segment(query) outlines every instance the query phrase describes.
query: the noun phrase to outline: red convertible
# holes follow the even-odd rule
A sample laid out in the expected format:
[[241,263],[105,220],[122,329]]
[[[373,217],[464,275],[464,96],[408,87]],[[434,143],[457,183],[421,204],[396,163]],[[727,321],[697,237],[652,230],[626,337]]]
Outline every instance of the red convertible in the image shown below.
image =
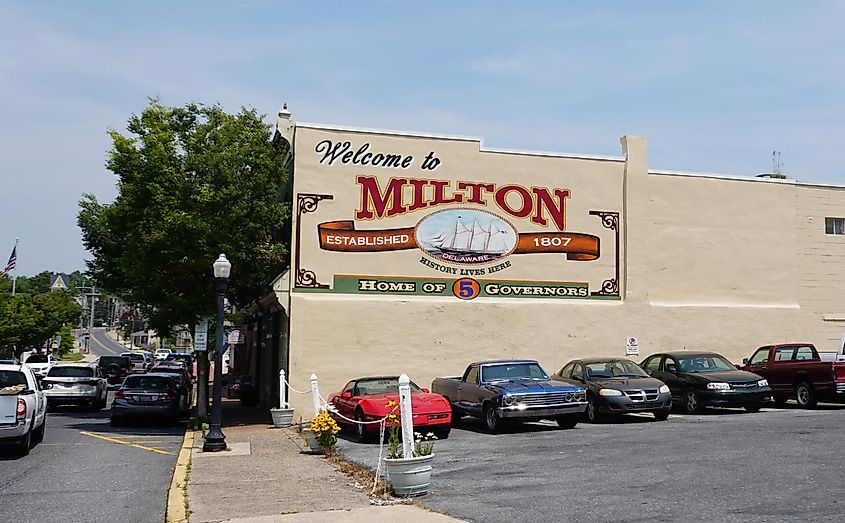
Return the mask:
[[[342,416],[359,421],[371,421],[380,419],[386,416],[389,410],[385,405],[390,401],[399,402],[398,385],[398,376],[363,377],[350,381],[340,392],[330,396],[329,401]],[[433,432],[440,440],[448,437],[451,427],[451,405],[442,395],[431,393],[428,389],[418,387],[415,383],[410,382],[414,431],[424,433]],[[376,437],[379,431],[379,424],[375,423],[364,425],[335,416],[336,421],[343,427],[353,429],[361,443]]]

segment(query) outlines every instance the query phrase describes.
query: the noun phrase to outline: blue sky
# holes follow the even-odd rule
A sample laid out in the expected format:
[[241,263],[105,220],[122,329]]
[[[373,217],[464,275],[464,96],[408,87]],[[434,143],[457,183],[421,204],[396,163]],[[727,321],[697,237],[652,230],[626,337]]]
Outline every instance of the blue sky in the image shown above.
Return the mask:
[[644,134],[649,138],[650,168],[751,175],[771,170],[771,150],[781,150],[786,175],[805,181],[845,184],[845,169],[839,156],[845,144],[845,2],[836,2],[380,2],[0,2],[0,172],[3,200],[0,210],[0,263],[4,263],[16,236],[21,236],[18,273],[30,275],[43,270],[66,271],[83,268],[84,253],[75,219],[78,199],[87,191],[108,202],[115,196],[115,178],[104,169],[108,127],[123,129],[130,113],[142,111],[148,96],[160,96],[164,103],[218,102],[232,112],[245,104],[272,116],[285,100],[299,121],[484,137],[486,146],[619,156],[618,138],[624,134]]

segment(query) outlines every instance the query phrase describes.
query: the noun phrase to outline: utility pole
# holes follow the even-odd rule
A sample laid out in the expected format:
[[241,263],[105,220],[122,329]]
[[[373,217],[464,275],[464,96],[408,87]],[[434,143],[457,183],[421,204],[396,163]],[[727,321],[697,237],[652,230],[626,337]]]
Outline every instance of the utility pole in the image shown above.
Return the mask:
[[89,296],[88,305],[90,309],[90,312],[88,324],[88,335],[85,339],[85,352],[90,354],[90,341],[93,334],[94,305],[97,297],[101,295],[96,292],[95,287],[89,287],[81,286],[76,289],[90,289],[90,292],[84,294],[84,296]]

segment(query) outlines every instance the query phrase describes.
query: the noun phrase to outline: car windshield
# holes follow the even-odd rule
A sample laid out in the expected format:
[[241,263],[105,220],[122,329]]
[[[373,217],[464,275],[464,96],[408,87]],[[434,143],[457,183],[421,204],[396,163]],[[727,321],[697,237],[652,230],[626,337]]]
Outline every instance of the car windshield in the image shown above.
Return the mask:
[[51,368],[47,375],[49,377],[94,377],[94,369],[87,367],[58,366]]
[[486,382],[530,379],[531,380],[549,380],[548,376],[538,363],[534,362],[526,362],[522,363],[515,363],[488,365],[481,366],[481,381]]
[[26,363],[48,363],[48,356],[46,355],[34,354],[32,355],[31,355],[26,359]]
[[140,361],[144,361],[145,357],[141,354],[135,353],[132,353],[128,354],[123,354],[131,360]]
[[643,371],[639,366],[632,362],[625,360],[612,360],[612,361],[585,363],[587,380],[598,380],[616,378],[648,377],[648,374]]
[[123,385],[123,389],[134,389],[157,390],[167,390],[172,387],[173,381],[171,378],[158,376],[133,376],[126,379]]
[[678,362],[681,371],[689,373],[719,372],[726,371],[733,371],[737,368],[723,357],[716,354],[706,354],[702,355],[678,357]]
[[[394,393],[398,394],[398,377],[394,377],[390,378],[385,378],[362,380],[358,381],[356,387],[359,396],[389,393]],[[411,382],[410,385],[411,392],[421,392],[421,390],[415,383]]]
[[11,387],[21,385],[26,389],[27,382],[24,372],[3,370],[0,373],[0,388]]
[[112,364],[116,364],[124,366],[130,364],[128,357],[124,356],[101,356],[99,362],[100,366],[106,366]]

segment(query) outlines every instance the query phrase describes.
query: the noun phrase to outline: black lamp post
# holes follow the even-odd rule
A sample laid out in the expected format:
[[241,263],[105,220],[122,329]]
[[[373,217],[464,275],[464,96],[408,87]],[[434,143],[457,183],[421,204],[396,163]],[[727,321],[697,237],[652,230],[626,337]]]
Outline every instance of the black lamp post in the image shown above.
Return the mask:
[[210,428],[203,445],[203,452],[213,452],[226,450],[225,436],[221,429],[221,396],[222,374],[222,359],[224,343],[224,296],[227,288],[231,265],[223,253],[213,264],[217,293],[217,318],[214,363],[215,361],[214,375],[212,412]]

